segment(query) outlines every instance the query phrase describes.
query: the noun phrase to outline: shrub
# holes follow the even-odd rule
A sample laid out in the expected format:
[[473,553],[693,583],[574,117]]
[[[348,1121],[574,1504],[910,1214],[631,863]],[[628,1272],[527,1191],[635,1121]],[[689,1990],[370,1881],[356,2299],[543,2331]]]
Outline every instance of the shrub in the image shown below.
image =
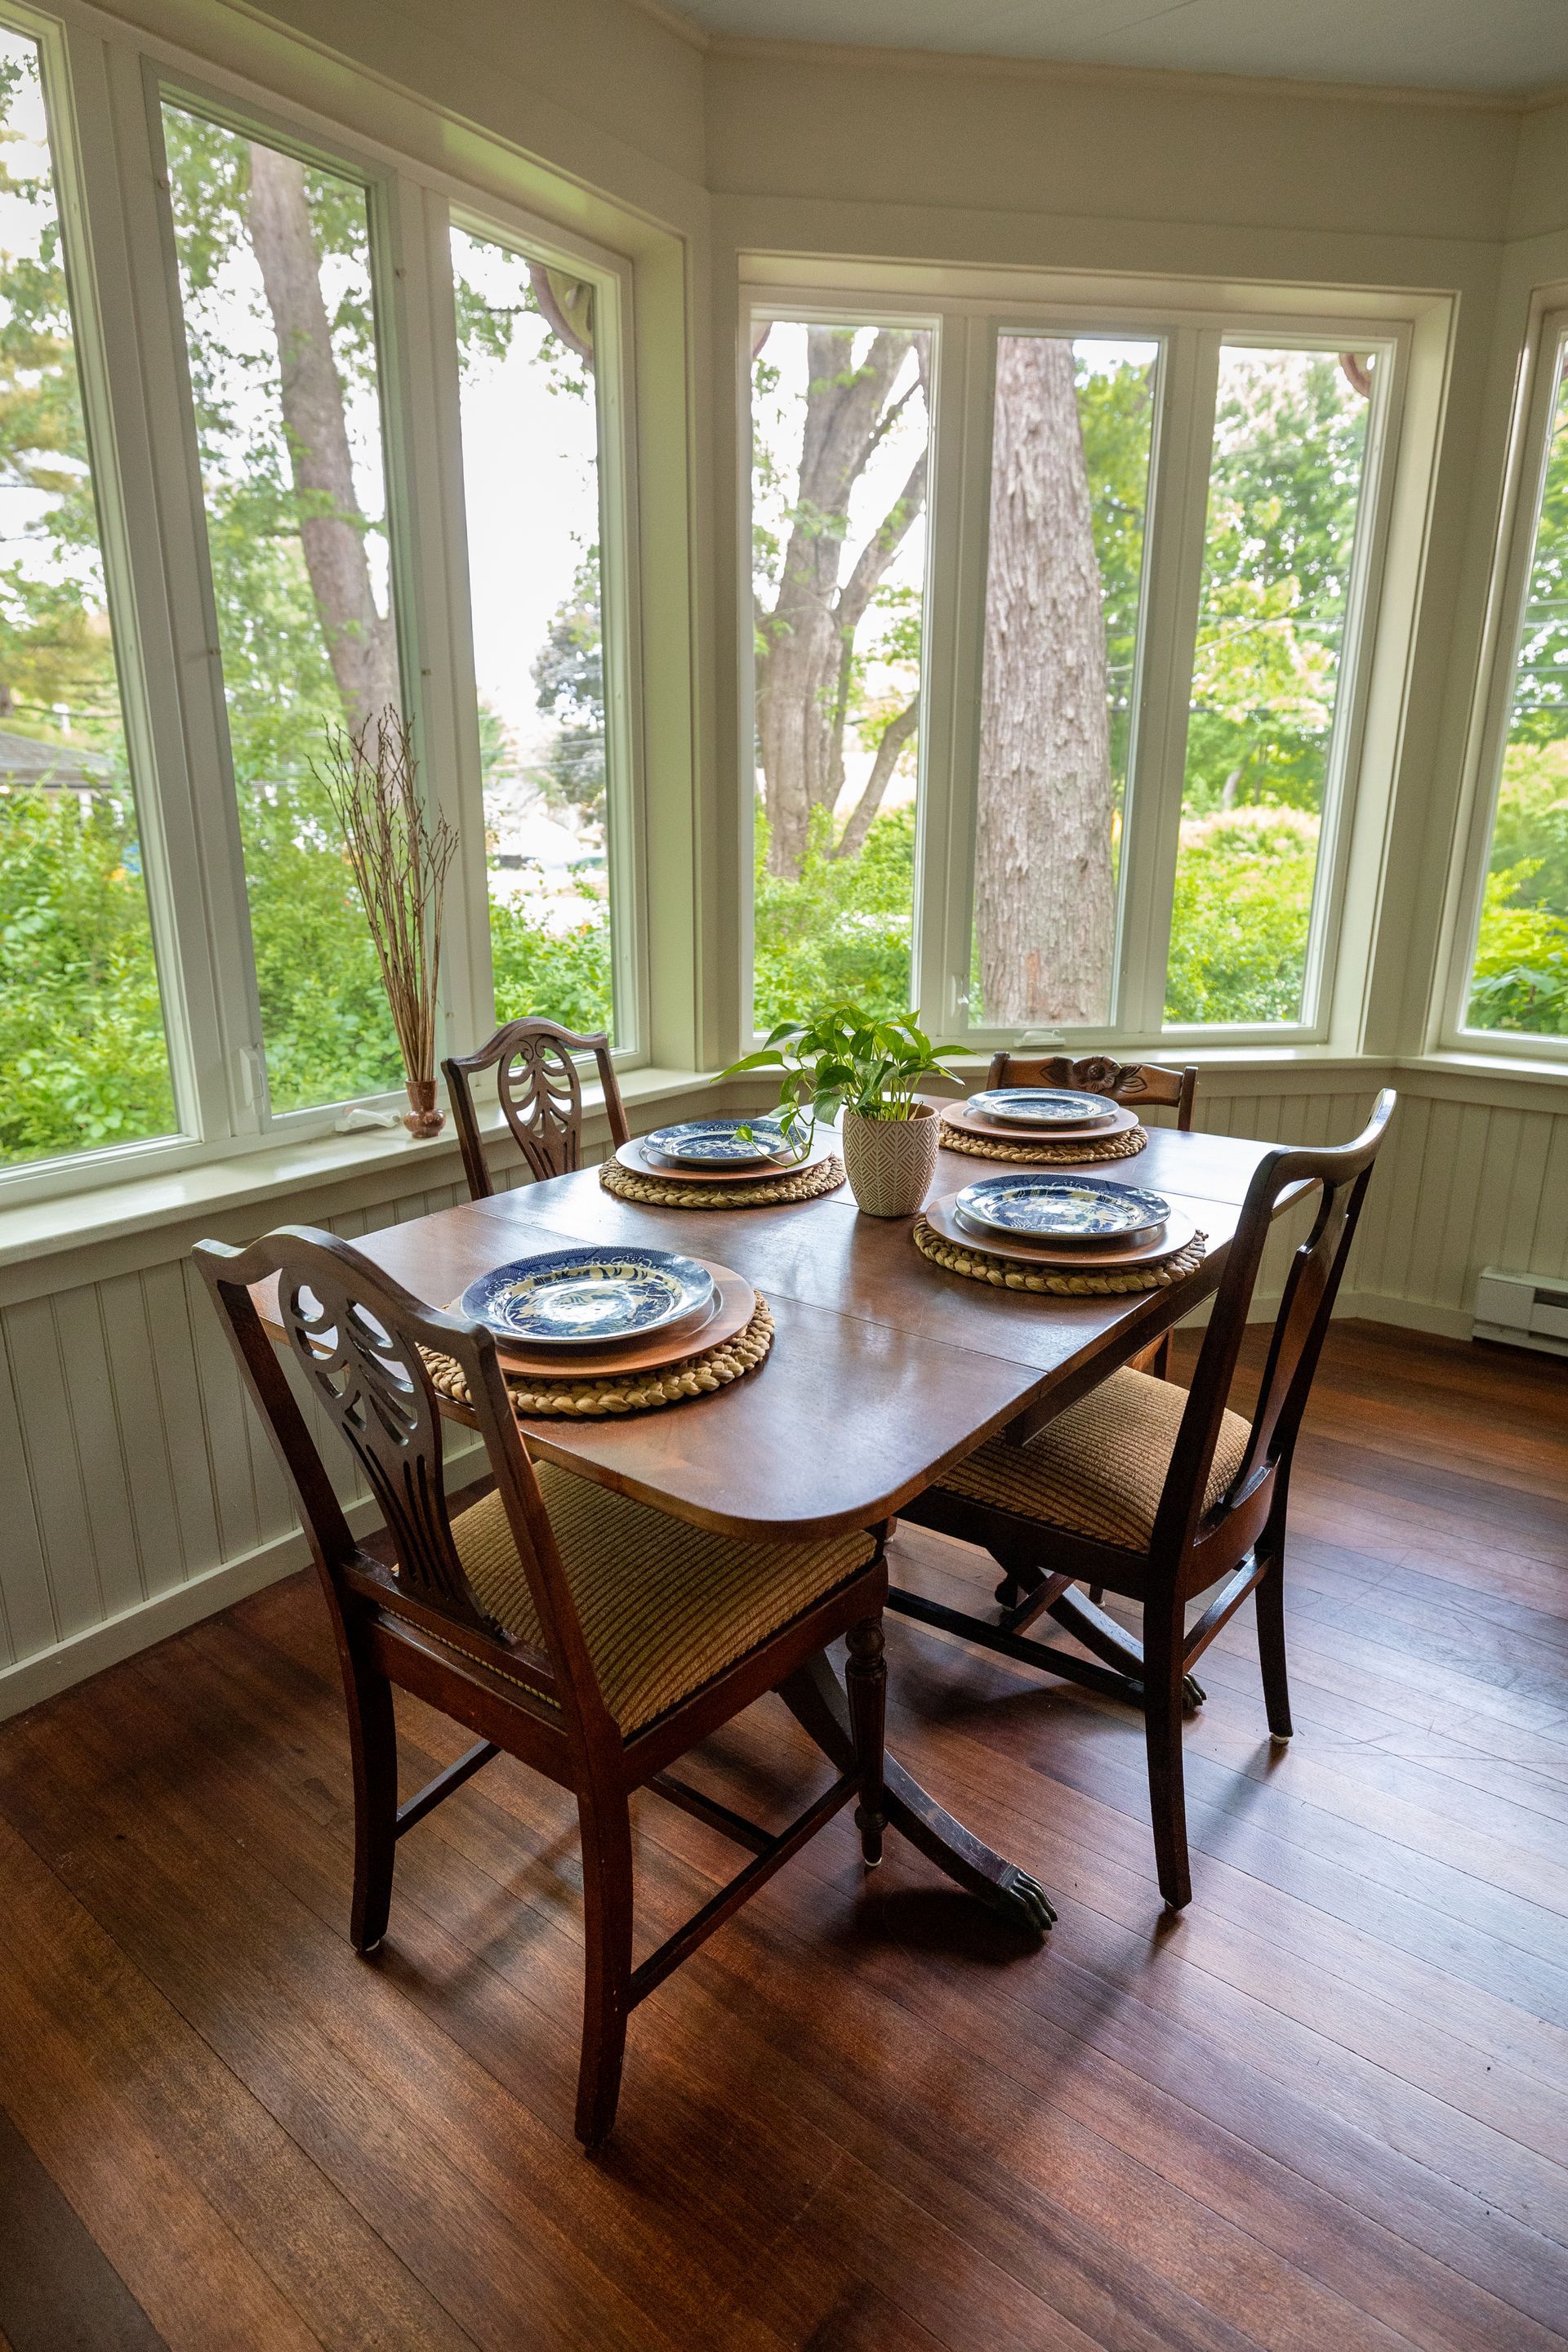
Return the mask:
[[1319,833],[1316,814],[1289,807],[1248,807],[1182,823],[1166,990],[1166,1018],[1176,1023],[1263,1023],[1295,1019],[1300,1012]]

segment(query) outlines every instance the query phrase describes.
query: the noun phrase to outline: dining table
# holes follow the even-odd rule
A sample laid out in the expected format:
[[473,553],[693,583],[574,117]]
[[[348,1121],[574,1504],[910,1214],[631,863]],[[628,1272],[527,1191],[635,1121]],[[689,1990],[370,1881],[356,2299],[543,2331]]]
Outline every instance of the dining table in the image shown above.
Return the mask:
[[[366,1233],[353,1246],[430,1306],[448,1308],[473,1278],[510,1260],[574,1244],[654,1246],[719,1263],[742,1276],[768,1303],[775,1331],[764,1361],[732,1385],[658,1409],[603,1417],[519,1417],[529,1450],[569,1471],[700,1527],[743,1538],[802,1538],[889,1526],[917,1494],[994,1433],[1022,1443],[1200,1305],[1217,1287],[1252,1174],[1276,1145],[1223,1135],[1151,1127],[1143,1149],[1098,1174],[1157,1191],[1192,1217],[1206,1242],[1201,1263],[1163,1288],[1128,1294],[1064,1297],[995,1287],[937,1267],[910,1241],[914,1217],[883,1218],[860,1212],[848,1187],[788,1204],[727,1209],[666,1206],[616,1198],[592,1166]],[[954,1818],[889,1754],[886,1772],[887,1822],[965,1891],[1037,1933],[1055,1916],[1047,1895],[1029,1873],[998,1854]],[[779,1697],[839,1771],[852,1759],[847,1700],[839,1677],[826,1657],[780,1687]],[[1074,1676],[1137,1697],[1138,1644],[1094,1612],[1082,1618],[1104,1662],[1074,1659]],[[988,1171],[975,1157],[941,1149],[926,1200],[944,1199]],[[257,1294],[262,1320],[280,1338],[274,1299]],[[472,1419],[466,1407],[442,1396],[440,1408],[455,1421]],[[936,1604],[911,1612],[943,1622]]]

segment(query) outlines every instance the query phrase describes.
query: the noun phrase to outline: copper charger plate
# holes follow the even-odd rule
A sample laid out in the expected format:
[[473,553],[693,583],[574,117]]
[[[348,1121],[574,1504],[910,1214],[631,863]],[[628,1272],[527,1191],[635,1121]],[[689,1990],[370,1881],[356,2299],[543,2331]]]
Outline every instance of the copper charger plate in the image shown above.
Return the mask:
[[[593,1378],[660,1368],[731,1340],[750,1323],[757,1304],[755,1290],[742,1276],[717,1263],[698,1258],[713,1277],[716,1291],[711,1313],[700,1323],[664,1330],[637,1344],[590,1350],[562,1345],[546,1349],[514,1347],[497,1332],[497,1349],[504,1370],[557,1380]],[[447,1311],[457,1313],[456,1302]]]
[[1139,1124],[1138,1114],[1126,1106],[1119,1106],[1113,1117],[1083,1127],[1007,1125],[970,1113],[966,1104],[938,1105],[942,1120],[964,1134],[996,1142],[1060,1149],[1079,1145],[1097,1145],[1127,1132]]
[[922,1212],[926,1223],[942,1238],[961,1247],[991,1256],[1037,1263],[1057,1271],[1099,1272],[1159,1262],[1177,1254],[1192,1241],[1198,1228],[1191,1216],[1173,1207],[1162,1234],[1140,1244],[1052,1244],[1010,1237],[982,1235],[962,1221],[955,1213],[956,1192],[927,1205]]
[[635,1139],[616,1149],[615,1160],[633,1174],[680,1184],[740,1184],[780,1181],[819,1166],[835,1153],[838,1140],[836,1132],[818,1130],[818,1139],[805,1158],[773,1160],[733,1170],[688,1166],[655,1153],[644,1153],[644,1139]]

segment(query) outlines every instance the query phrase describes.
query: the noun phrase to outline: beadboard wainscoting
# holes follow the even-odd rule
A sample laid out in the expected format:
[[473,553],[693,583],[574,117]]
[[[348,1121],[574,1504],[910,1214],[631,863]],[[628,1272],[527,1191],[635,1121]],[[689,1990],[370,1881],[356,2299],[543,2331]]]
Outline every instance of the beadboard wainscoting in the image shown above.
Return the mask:
[[[348,1237],[465,1198],[454,1152],[434,1151],[428,1173],[451,1180],[411,1188],[408,1156],[328,1186],[13,1265],[0,1272],[0,1717],[7,1716],[199,1619],[302,1563],[304,1552],[279,1471],[246,1398],[188,1248],[203,1231],[237,1244],[282,1221],[321,1223]],[[1360,1129],[1379,1083],[1399,1086],[1401,1108],[1373,1186],[1339,1311],[1453,1336],[1467,1333],[1477,1274],[1485,1264],[1544,1275],[1568,1274],[1568,1087],[1500,1076],[1495,1083],[1430,1069],[1302,1066],[1204,1071],[1197,1121],[1215,1130],[1310,1143],[1343,1140]],[[1288,1251],[1301,1228],[1299,1213],[1270,1246],[1258,1307],[1278,1298]],[[453,1430],[453,1471],[472,1461],[473,1439]],[[344,1475],[344,1501],[368,1523],[369,1501]]]

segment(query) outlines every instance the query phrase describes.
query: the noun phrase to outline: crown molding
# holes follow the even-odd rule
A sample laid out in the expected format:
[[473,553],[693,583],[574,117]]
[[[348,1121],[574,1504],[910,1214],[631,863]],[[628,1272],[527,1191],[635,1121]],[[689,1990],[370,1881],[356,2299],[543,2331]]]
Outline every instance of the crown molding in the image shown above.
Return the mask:
[[[688,18],[689,34],[700,37],[708,56],[721,61],[826,65],[847,69],[952,74],[1152,91],[1155,94],[1286,98],[1314,101],[1401,106],[1515,116],[1563,101],[1568,90],[1490,92],[1197,72],[966,52],[800,42],[723,34],[706,35]],[[675,28],[676,14],[658,0],[633,0],[637,5]]]
[[713,47],[713,37],[698,22],[675,7],[665,5],[665,0],[629,0],[629,5],[696,51],[706,54]]

